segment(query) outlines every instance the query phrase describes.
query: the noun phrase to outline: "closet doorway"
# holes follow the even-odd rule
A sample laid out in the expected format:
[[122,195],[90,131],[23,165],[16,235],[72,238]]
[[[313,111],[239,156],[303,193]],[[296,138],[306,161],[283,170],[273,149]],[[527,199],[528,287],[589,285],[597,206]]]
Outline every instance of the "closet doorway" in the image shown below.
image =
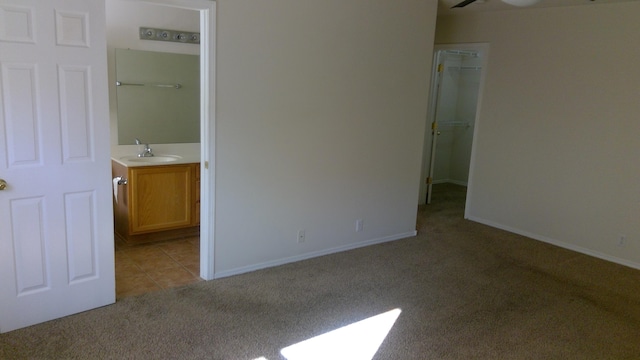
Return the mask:
[[473,144],[477,126],[488,48],[487,44],[478,44],[438,45],[434,48],[434,62],[432,76],[432,85],[429,102],[429,124],[430,134],[425,140],[425,162],[426,204],[432,203],[433,184],[448,183],[466,188],[469,183],[473,160]]

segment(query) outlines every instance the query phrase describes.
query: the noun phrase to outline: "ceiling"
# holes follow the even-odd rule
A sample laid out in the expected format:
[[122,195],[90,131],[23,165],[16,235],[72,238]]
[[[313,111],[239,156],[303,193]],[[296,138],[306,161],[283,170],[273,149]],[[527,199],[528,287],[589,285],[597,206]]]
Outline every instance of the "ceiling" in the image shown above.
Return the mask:
[[537,4],[526,8],[511,6],[499,0],[479,0],[463,8],[450,9],[452,6],[462,1],[463,0],[438,0],[438,15],[451,15],[487,11],[496,11],[522,9],[526,9],[546,7],[571,6],[617,3],[618,2],[623,2],[638,1],[640,0],[542,0]]

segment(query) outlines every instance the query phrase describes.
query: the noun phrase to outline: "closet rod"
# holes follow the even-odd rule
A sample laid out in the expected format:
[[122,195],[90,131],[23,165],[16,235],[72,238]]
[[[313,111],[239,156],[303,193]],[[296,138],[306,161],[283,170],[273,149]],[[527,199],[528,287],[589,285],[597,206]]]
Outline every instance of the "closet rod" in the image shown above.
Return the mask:
[[451,66],[447,68],[453,70],[481,70],[482,68],[483,67],[475,66],[476,67],[472,66]]
[[119,81],[116,81],[116,86],[148,86],[164,88],[172,88],[179,89],[183,86],[180,84],[163,84],[143,83],[127,83]]

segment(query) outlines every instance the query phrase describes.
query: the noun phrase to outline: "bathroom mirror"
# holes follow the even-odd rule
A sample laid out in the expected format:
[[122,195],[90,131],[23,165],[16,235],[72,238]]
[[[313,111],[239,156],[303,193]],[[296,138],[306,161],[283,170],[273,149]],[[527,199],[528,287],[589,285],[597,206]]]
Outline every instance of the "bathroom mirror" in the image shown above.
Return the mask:
[[135,144],[135,138],[139,138],[145,143],[154,144],[177,143],[200,143],[200,95],[199,56],[181,54],[123,49],[115,49],[118,144],[123,145]]

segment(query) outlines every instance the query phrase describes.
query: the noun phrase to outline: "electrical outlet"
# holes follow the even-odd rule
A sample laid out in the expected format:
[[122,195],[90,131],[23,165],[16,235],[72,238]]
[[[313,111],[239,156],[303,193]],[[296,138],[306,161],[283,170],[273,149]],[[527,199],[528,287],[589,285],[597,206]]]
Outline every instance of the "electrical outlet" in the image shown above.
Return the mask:
[[624,247],[626,243],[626,235],[622,234],[620,234],[618,240],[618,246],[620,247]]
[[297,238],[297,242],[300,243],[304,243],[306,239],[306,237],[305,230],[299,230],[298,233]]
[[355,231],[358,232],[359,232],[363,231],[363,220],[361,219],[357,219],[355,223]]

